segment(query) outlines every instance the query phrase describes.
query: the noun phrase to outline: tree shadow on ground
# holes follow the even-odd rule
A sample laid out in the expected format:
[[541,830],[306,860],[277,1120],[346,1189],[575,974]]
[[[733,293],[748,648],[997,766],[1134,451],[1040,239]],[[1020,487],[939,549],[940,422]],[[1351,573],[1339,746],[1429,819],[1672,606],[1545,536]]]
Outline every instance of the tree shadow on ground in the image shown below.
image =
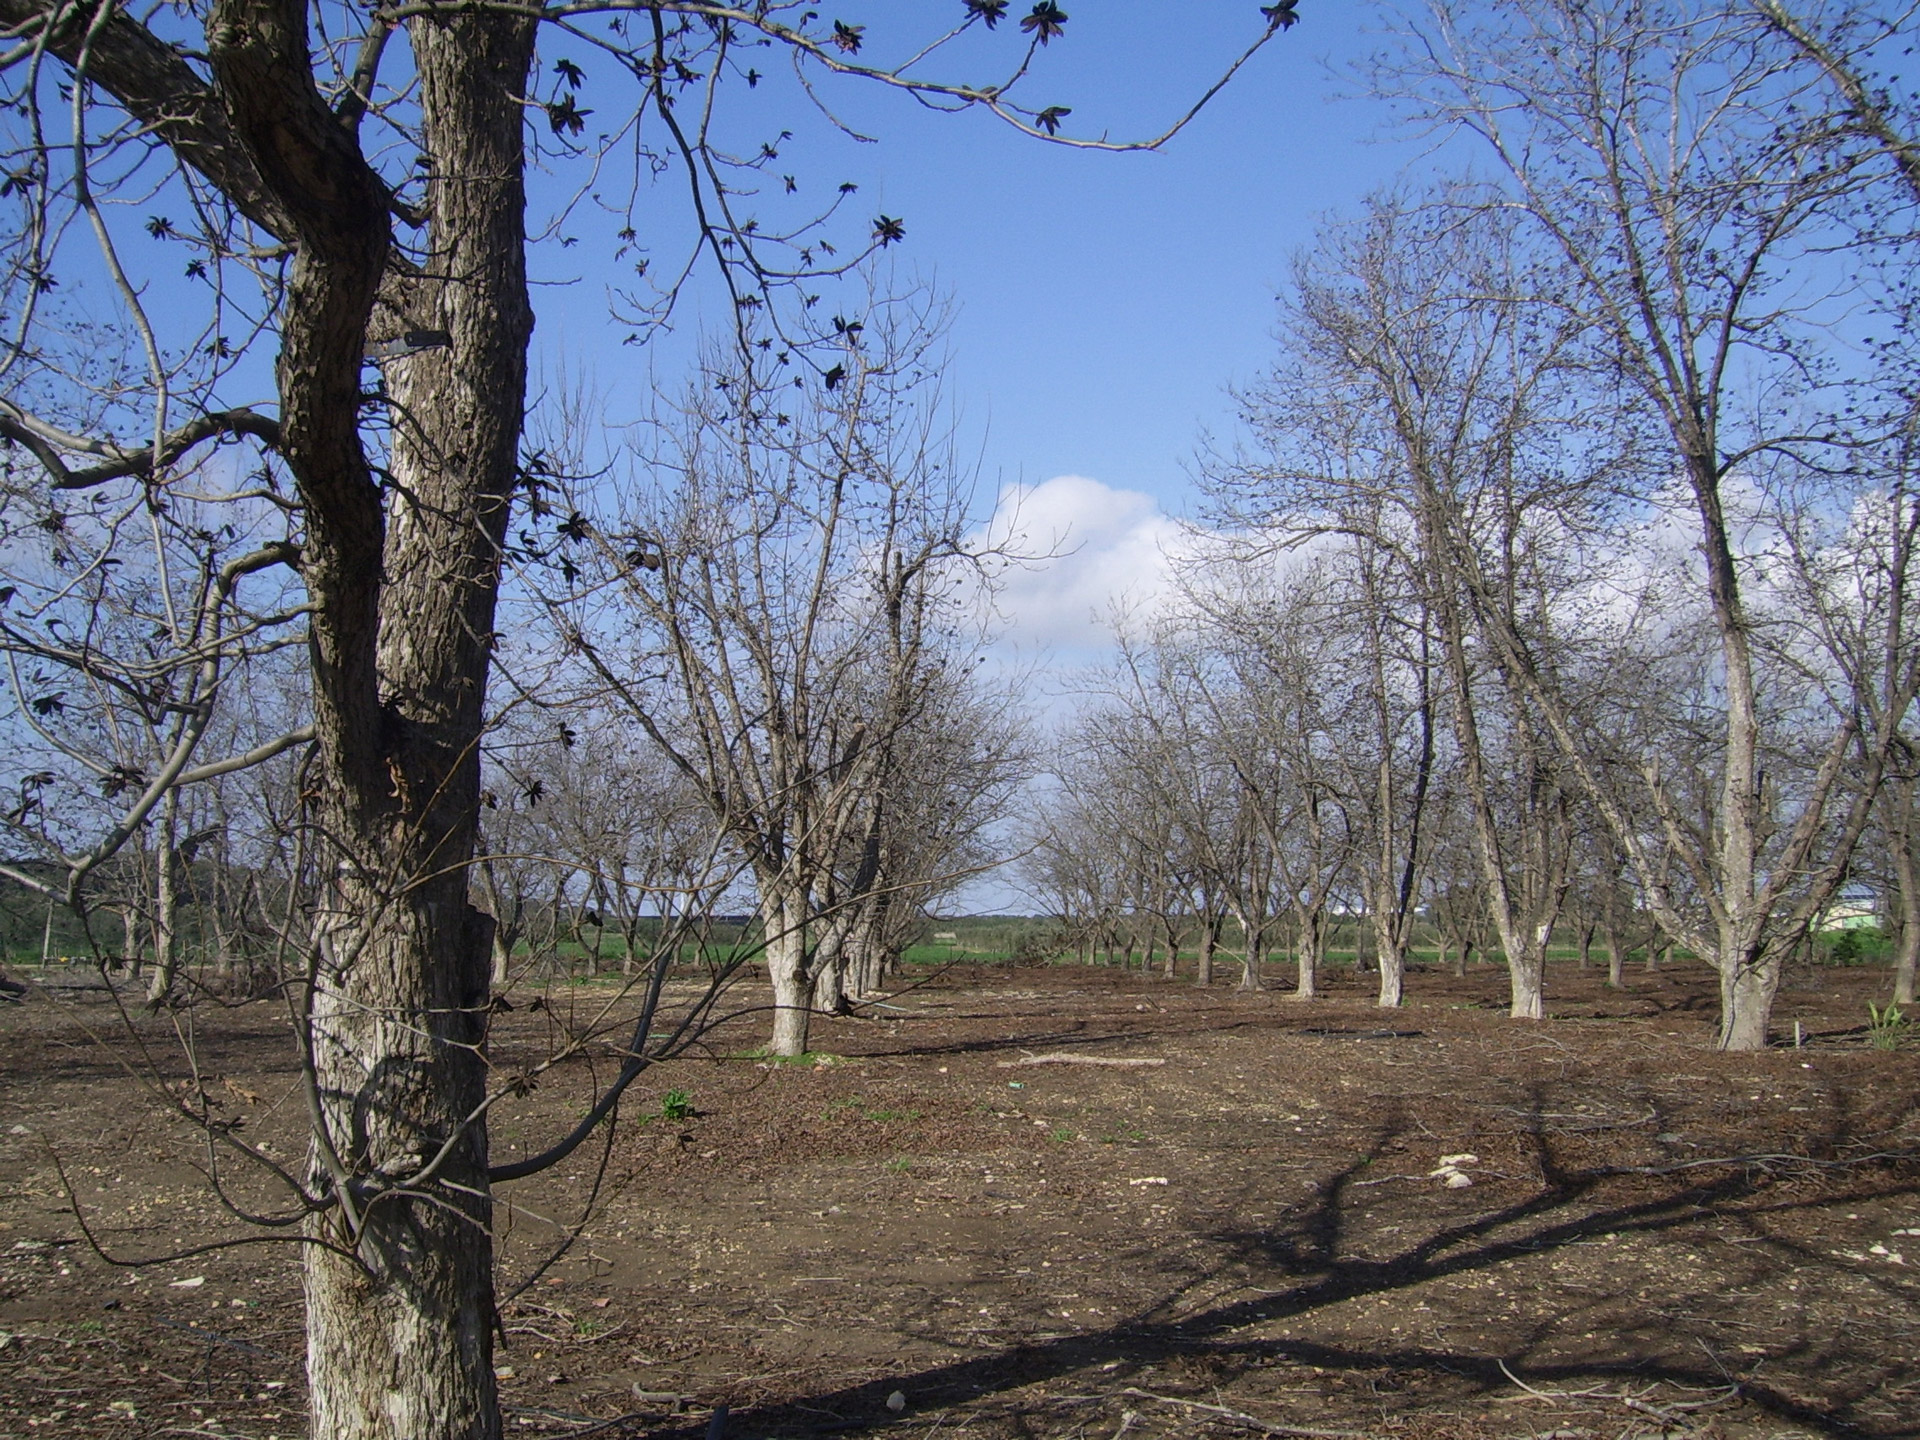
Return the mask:
[[[1776,1177],[1761,1163],[1692,1169],[1676,1174],[1562,1167],[1546,1134],[1533,1134],[1541,1181],[1531,1194],[1431,1232],[1381,1259],[1343,1255],[1357,1179],[1406,1129],[1396,1118],[1382,1125],[1370,1150],[1317,1183],[1313,1196],[1266,1227],[1221,1227],[1203,1234],[1230,1259],[1279,1283],[1262,1294],[1183,1312],[1184,1286],[1104,1330],[1027,1341],[906,1375],[900,1374],[736,1413],[733,1433],[768,1436],[856,1432],[902,1424],[884,1405],[896,1388],[911,1396],[915,1413],[981,1402],[1024,1387],[1082,1374],[1081,1386],[1124,1400],[1126,1381],[1100,1375],[1104,1366],[1142,1367],[1200,1357],[1231,1370],[1284,1361],[1337,1373],[1385,1371],[1444,1380],[1458,1396],[1489,1397],[1521,1381],[1539,1388],[1568,1382],[1672,1385],[1698,1391],[1738,1389],[1739,1397],[1769,1418],[1835,1437],[1873,1436],[1877,1440],[1920,1436],[1920,1423],[1872,1421],[1859,1408],[1911,1374],[1908,1365],[1858,1334],[1834,1334],[1823,1349],[1803,1342],[1770,1350],[1767,1365],[1777,1371],[1791,1367],[1785,1382],[1734,1377],[1706,1345],[1697,1364],[1648,1348],[1605,1358],[1528,1358],[1554,1327],[1550,1322],[1503,1353],[1417,1344],[1373,1346],[1249,1332],[1308,1318],[1351,1300],[1407,1294],[1427,1283],[1533,1260],[1608,1237],[1655,1235],[1693,1225],[1920,1194],[1920,1176],[1884,1162],[1831,1179],[1814,1194],[1777,1199]],[[1774,1256],[1774,1272],[1836,1262],[1789,1242]],[[1789,1383],[1820,1394],[1818,1401],[1788,1392]]]

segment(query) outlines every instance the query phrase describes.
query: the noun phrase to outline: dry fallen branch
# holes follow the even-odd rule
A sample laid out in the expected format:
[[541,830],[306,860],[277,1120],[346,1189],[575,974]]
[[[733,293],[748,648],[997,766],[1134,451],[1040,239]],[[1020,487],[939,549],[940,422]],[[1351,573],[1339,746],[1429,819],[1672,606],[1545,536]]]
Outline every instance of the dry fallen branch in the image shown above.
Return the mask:
[[1071,1065],[1116,1068],[1140,1068],[1159,1067],[1166,1063],[1164,1058],[1131,1058],[1103,1057],[1064,1052],[1057,1052],[1041,1055],[1026,1055],[1022,1059],[996,1062],[999,1068],[1011,1068],[1036,1065]]
[[1274,1424],[1230,1408],[1151,1393],[1135,1387],[1127,1387],[1120,1394],[1214,1415],[1271,1436],[1303,1437],[1307,1440],[1369,1440],[1364,1432],[1310,1428]]

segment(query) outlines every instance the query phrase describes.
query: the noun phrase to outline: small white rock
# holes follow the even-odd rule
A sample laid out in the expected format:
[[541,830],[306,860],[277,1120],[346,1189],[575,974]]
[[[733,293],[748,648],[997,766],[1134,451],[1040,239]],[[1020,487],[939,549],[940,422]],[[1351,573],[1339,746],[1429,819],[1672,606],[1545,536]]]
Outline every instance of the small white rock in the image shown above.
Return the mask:
[[906,1409],[907,1401],[903,1391],[896,1390],[888,1396],[885,1403],[888,1410],[897,1414],[902,1412]]

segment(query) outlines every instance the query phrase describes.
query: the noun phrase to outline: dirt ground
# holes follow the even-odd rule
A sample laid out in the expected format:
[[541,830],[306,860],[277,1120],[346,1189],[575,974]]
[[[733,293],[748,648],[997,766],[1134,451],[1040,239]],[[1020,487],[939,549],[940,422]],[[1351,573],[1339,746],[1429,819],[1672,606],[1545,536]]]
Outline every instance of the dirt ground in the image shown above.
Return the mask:
[[[511,1434],[696,1439],[717,1427],[731,1440],[881,1431],[987,1440],[1272,1434],[1449,1437],[1920,1436],[1920,1050],[1873,1051],[1859,1031],[1884,972],[1824,970],[1793,978],[1775,1020],[1809,1042],[1756,1057],[1711,1054],[1712,978],[1698,970],[1632,975],[1623,994],[1569,967],[1551,977],[1552,1021],[1519,1026],[1500,1014],[1505,977],[1489,966],[1464,979],[1417,973],[1404,1011],[1380,1013],[1347,973],[1317,1005],[1095,969],[953,970],[862,1018],[821,1023],[819,1064],[777,1067],[746,1057],[765,1020],[749,1013],[711,1038],[711,1057],[679,1060],[644,1076],[613,1139],[553,1174],[505,1188],[499,1223],[503,1397]],[[192,1139],[135,1080],[144,1049],[169,1077],[187,1074],[173,1027],[191,1027],[201,1073],[253,1136],[294,1160],[302,1146],[285,1017],[269,1004],[143,1020],[130,1036],[100,995],[0,1010],[0,1436],[303,1437],[300,1297],[292,1246],[262,1245],[154,1259],[244,1232],[212,1196]],[[588,1075],[551,1079],[493,1132],[496,1158],[556,1135],[581,1112]],[[519,997],[496,1042],[501,1060],[540,1054],[554,1016]],[[55,1157],[100,1244],[130,1267],[106,1264],[82,1238]],[[1165,1062],[1128,1067],[1020,1063],[1061,1054]],[[643,1119],[674,1088],[689,1093],[694,1115]]]

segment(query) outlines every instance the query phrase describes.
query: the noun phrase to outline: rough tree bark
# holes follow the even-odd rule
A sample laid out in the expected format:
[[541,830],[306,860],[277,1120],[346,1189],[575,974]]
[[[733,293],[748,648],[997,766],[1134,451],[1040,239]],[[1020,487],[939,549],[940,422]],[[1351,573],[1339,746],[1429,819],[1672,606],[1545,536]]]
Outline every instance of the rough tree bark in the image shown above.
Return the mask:
[[451,343],[391,363],[393,506],[372,474],[360,440],[361,374],[371,316],[391,261],[388,192],[313,85],[305,12],[298,0],[218,0],[209,18],[210,58],[230,124],[298,245],[282,315],[279,366],[283,451],[307,507],[301,569],[311,601],[314,729],[326,786],[321,808],[332,894],[307,997],[317,1122],[314,1175],[336,1204],[313,1220],[306,1277],[313,1432],[337,1440],[490,1440],[500,1432],[492,1363],[493,1306],[483,1050],[490,964],[490,921],[467,901],[478,809],[479,744],[501,545],[516,473],[532,318],[524,276],[523,96],[536,28],[526,17],[474,12],[418,17],[409,23],[430,178],[426,262],[406,301]]

